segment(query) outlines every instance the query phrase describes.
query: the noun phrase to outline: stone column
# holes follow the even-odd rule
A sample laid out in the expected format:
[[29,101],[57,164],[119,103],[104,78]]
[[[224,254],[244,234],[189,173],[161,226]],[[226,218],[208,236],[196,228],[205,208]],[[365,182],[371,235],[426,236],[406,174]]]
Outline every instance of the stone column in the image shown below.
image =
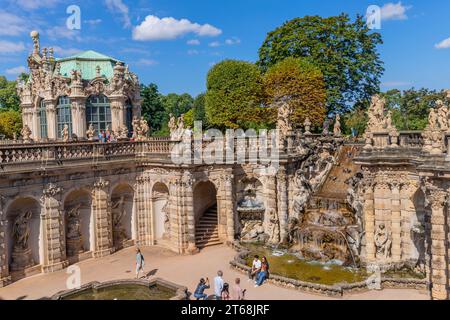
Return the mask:
[[41,200],[42,207],[41,216],[43,244],[43,272],[46,273],[57,271],[67,267],[69,263],[66,257],[65,242],[65,232],[63,222],[62,213],[60,209],[61,205],[60,200],[60,194],[62,189],[52,184],[49,184],[43,193]]
[[29,116],[31,123],[29,126],[32,132],[31,138],[36,141],[42,138],[40,135],[40,124],[39,111],[35,109],[36,110],[30,111]]
[[6,238],[6,232],[7,226],[6,213],[4,209],[3,197],[0,196],[0,287],[5,286],[11,282],[11,278],[9,274],[9,269],[7,253]]
[[364,196],[364,206],[363,210],[364,214],[364,220],[366,235],[365,234],[366,242],[366,248],[365,246],[366,254],[366,259],[369,263],[375,260],[375,255],[376,251],[375,244],[375,223],[374,200],[374,190],[373,186],[368,186],[365,191]]
[[170,241],[172,249],[180,254],[183,253],[183,229],[182,231],[183,222],[181,218],[182,216],[180,199],[181,195],[181,183],[178,177],[173,177],[169,183],[169,207],[168,209],[170,213],[169,215],[170,221]]
[[232,172],[226,172],[222,183],[224,190],[223,207],[226,213],[226,224],[227,228],[226,229],[227,241],[230,243],[234,242],[235,238],[235,218],[233,190],[233,183],[234,177]]
[[146,176],[142,176],[137,179],[135,187],[136,193],[136,202],[137,206],[136,215],[136,233],[137,237],[136,242],[137,245],[154,245],[153,226],[154,223],[151,218],[152,214],[152,199],[150,182],[150,178]]
[[94,247],[93,253],[94,257],[103,257],[111,254],[113,250],[112,228],[111,213],[111,205],[110,207],[108,192],[110,183],[102,178],[94,183],[94,187],[92,193],[92,214],[94,222]]
[[415,214],[415,210],[414,205],[412,199],[417,188],[415,184],[408,183],[401,188],[400,196],[401,218],[401,256],[402,260],[410,259],[412,254],[412,245],[410,236],[411,232],[411,216]]
[[287,239],[288,230],[288,192],[287,183],[286,168],[281,167],[277,175],[277,207],[279,219],[280,227],[280,237],[282,243]]
[[434,186],[430,191],[429,199],[432,207],[432,212],[431,221],[432,225],[431,234],[431,280],[432,290],[431,295],[434,300],[444,300],[448,298],[448,293],[447,289],[448,281],[448,260],[446,226],[446,219],[444,209],[447,195],[445,191]]
[[57,131],[56,109],[56,102],[53,100],[47,100],[45,101],[46,109],[47,123],[47,127],[48,139],[51,140],[56,140],[58,136]]
[[400,198],[400,184],[397,182],[393,182],[391,185],[391,221],[392,243],[392,259],[395,263],[401,261],[401,221]]
[[72,130],[73,134],[77,135],[78,138],[85,138],[86,134],[87,128],[89,124],[86,124],[86,99],[83,97],[71,97],[71,103],[72,125]]
[[192,176],[189,172],[185,172],[182,179],[182,186],[181,184],[182,192],[182,199],[181,199],[183,207],[182,211],[186,221],[185,237],[187,244],[187,253],[191,254],[195,254],[199,252],[199,250],[196,245],[195,231],[196,225],[194,208],[193,189],[193,180]]
[[118,132],[119,128],[126,125],[126,122],[124,118],[124,113],[123,111],[125,107],[125,97],[121,96],[112,96],[108,98],[110,99],[111,113],[112,128],[113,132]]

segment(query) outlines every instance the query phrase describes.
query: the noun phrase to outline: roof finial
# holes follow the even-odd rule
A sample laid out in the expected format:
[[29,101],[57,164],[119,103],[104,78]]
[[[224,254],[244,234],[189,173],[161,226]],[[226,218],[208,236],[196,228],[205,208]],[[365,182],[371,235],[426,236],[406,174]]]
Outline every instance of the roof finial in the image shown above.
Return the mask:
[[33,41],[34,45],[34,47],[33,54],[37,54],[36,55],[40,54],[40,45],[39,36],[39,32],[35,30],[31,31],[30,35]]
[[99,65],[97,65],[96,70],[96,77],[101,77],[101,69]]

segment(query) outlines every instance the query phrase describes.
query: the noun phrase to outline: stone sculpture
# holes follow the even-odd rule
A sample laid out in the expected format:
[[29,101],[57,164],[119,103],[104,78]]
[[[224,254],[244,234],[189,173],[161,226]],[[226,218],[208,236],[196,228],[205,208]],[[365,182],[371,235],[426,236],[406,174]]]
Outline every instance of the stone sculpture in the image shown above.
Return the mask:
[[274,245],[279,244],[281,239],[280,236],[280,229],[278,215],[276,210],[272,208],[267,211],[268,217],[268,224],[267,228],[266,233],[268,236],[268,243]]
[[32,142],[31,137],[32,132],[28,125],[24,125],[20,133],[21,133],[22,138],[24,143],[28,143]]
[[341,119],[339,114],[335,116],[337,117],[336,118],[333,130],[334,136],[339,137],[342,135],[341,126],[341,122],[340,124]]
[[68,210],[66,218],[67,220],[66,249],[68,257],[72,257],[77,255],[83,252],[83,242],[81,230],[81,223],[80,214],[81,204],[79,204]]
[[292,108],[287,101],[284,100],[280,102],[280,106],[278,108],[277,129],[279,130],[282,137],[286,137],[291,131],[292,133],[292,124],[290,118],[292,114],[293,113]]
[[164,233],[163,238],[169,239],[170,237],[170,230],[171,232],[170,223],[170,214],[169,205],[169,201],[166,201],[166,202],[162,209],[161,210],[164,214]]
[[305,120],[304,124],[305,134],[311,134],[310,129],[311,131],[311,126],[312,124],[308,116]]
[[293,205],[292,210],[295,217],[298,218],[300,217],[304,210],[312,193],[312,188],[305,176],[305,172],[303,169],[299,169],[296,173],[294,179],[293,201]]
[[126,213],[125,206],[125,197],[121,196],[116,202],[112,204],[111,209],[112,207],[112,222],[113,226],[114,244],[116,247],[120,247],[123,245],[123,241],[127,238],[126,233],[122,221]]
[[89,126],[88,130],[86,131],[86,135],[89,141],[93,141],[95,136],[95,132],[96,132],[94,127],[92,123],[90,123]]
[[385,259],[385,260],[389,258],[391,256],[391,252],[392,242],[390,238],[389,234],[384,224],[380,224],[377,229],[375,233],[375,242],[377,258]]
[[177,121],[173,114],[172,113],[169,115],[170,121],[169,119],[168,127],[170,131],[170,134],[171,140],[176,140],[177,138]]
[[70,138],[69,131],[69,126],[66,124],[65,123],[61,132],[62,137],[63,141],[64,142],[68,142]]
[[324,120],[323,125],[323,130],[322,134],[325,136],[331,135],[330,134],[330,130],[329,132],[330,124],[330,118],[329,120],[328,118]]
[[145,141],[147,138],[148,133],[150,129],[148,123],[145,119],[134,117],[132,122],[133,130],[133,139],[136,141]]
[[11,269],[12,271],[16,271],[23,270],[30,267],[34,264],[31,254],[31,250],[29,246],[29,239],[31,231],[30,228],[30,221],[32,217],[32,211],[26,211],[19,214],[14,221],[12,228],[12,233],[14,241],[13,247]]

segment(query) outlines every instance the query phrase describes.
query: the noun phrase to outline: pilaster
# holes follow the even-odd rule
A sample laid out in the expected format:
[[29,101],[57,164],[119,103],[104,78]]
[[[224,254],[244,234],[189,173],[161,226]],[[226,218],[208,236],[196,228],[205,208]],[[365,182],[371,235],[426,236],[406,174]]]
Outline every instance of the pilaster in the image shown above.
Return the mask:
[[109,201],[108,191],[110,182],[100,178],[94,183],[94,187],[92,191],[92,211],[94,222],[94,242],[93,251],[94,257],[101,257],[109,255],[113,252],[112,226],[111,215],[111,207]]

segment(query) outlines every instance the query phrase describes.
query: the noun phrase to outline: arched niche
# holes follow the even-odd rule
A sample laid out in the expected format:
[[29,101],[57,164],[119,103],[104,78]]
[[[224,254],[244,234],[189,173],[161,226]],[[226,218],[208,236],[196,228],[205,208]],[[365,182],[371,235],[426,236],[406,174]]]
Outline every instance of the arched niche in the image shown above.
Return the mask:
[[166,239],[170,239],[170,225],[169,202],[169,189],[164,183],[156,182],[152,189],[153,216],[154,230],[154,238],[158,243],[158,240]]
[[127,247],[133,244],[131,240],[136,239],[135,217],[134,198],[134,190],[128,183],[123,183],[114,187],[111,196],[111,206],[113,241],[114,248],[117,250]]

